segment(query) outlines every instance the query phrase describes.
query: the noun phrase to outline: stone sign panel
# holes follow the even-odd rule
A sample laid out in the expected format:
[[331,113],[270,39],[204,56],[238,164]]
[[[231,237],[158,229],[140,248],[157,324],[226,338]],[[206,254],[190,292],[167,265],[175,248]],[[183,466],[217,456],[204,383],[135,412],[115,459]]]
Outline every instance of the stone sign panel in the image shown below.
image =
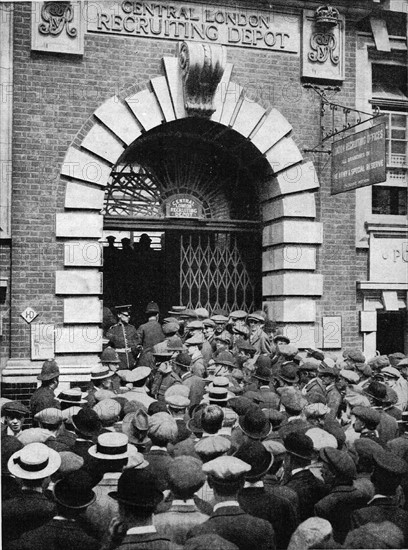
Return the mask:
[[31,46],[32,50],[81,55],[84,53],[84,34],[85,24],[83,10],[84,3],[76,1],[71,2],[67,1],[48,1],[44,2],[32,2],[31,7],[32,16],[31,19],[32,26],[31,31]]
[[173,218],[181,218],[196,219],[201,218],[202,214],[202,207],[199,201],[193,197],[186,195],[178,195],[169,199],[166,204],[166,217]]
[[370,128],[354,134],[336,142],[332,143],[332,182],[331,193],[332,195],[344,192],[358,188],[386,181],[386,144],[385,140],[386,134],[385,123],[380,123]]
[[370,236],[370,241],[369,280],[375,282],[384,282],[408,284],[408,233],[406,238],[396,237],[378,237]]
[[304,10],[303,15],[302,38],[302,77],[309,79],[339,81],[343,81],[345,77],[345,17],[339,13],[337,9],[326,5],[313,10]]
[[194,41],[223,44],[224,45],[299,53],[300,47],[300,29],[299,16],[279,13],[271,10],[262,10],[217,6],[203,6],[187,3],[129,1],[127,0],[120,3],[88,2],[86,16],[88,32],[115,34],[130,36],[183,41]]

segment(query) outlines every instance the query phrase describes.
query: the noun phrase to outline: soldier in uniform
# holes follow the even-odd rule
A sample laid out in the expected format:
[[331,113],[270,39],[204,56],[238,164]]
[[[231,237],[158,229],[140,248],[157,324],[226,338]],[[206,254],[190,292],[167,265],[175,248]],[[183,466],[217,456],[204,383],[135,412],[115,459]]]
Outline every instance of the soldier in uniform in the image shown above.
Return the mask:
[[134,326],[129,324],[131,305],[125,305],[123,306],[117,306],[116,309],[119,322],[111,327],[108,331],[106,336],[109,341],[108,345],[112,346],[117,352],[120,362],[120,370],[128,369],[132,369],[135,367],[140,348],[140,339]]

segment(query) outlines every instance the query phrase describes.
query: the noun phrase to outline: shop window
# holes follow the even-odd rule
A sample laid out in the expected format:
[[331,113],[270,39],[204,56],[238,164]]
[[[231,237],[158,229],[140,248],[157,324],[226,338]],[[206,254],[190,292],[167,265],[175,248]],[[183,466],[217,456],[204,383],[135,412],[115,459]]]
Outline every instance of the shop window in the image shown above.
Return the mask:
[[373,186],[372,193],[372,214],[389,215],[407,215],[407,190],[403,188],[387,186]]
[[389,216],[407,216],[407,180],[408,158],[408,112],[407,67],[400,65],[392,65],[377,63],[372,63],[372,103],[380,107],[386,127],[386,155],[387,177],[386,182],[372,187],[371,211],[372,215]]

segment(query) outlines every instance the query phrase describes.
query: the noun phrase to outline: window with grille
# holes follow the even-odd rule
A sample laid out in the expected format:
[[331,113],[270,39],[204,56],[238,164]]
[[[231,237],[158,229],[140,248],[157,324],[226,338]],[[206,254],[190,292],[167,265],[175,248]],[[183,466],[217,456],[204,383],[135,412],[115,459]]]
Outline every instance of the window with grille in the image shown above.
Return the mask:
[[384,118],[386,125],[386,155],[387,167],[402,167],[406,168],[408,165],[408,113],[400,112],[384,112]]
[[407,69],[406,64],[396,65],[390,65],[383,63],[372,63],[372,103],[380,107],[386,127],[386,154],[387,176],[386,182],[373,186],[372,191],[371,211],[373,215],[390,216],[407,216],[407,184],[408,162],[408,108]]

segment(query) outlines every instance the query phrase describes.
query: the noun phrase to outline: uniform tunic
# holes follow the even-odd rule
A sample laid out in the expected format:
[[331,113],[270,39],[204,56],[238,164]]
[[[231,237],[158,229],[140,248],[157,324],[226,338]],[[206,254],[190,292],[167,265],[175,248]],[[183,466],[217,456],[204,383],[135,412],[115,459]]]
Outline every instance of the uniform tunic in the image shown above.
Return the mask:
[[110,328],[107,333],[106,336],[109,341],[108,345],[111,345],[117,351],[120,361],[120,369],[130,369],[134,368],[136,363],[135,356],[137,356],[137,348],[140,343],[140,339],[134,326],[129,324],[117,323]]

